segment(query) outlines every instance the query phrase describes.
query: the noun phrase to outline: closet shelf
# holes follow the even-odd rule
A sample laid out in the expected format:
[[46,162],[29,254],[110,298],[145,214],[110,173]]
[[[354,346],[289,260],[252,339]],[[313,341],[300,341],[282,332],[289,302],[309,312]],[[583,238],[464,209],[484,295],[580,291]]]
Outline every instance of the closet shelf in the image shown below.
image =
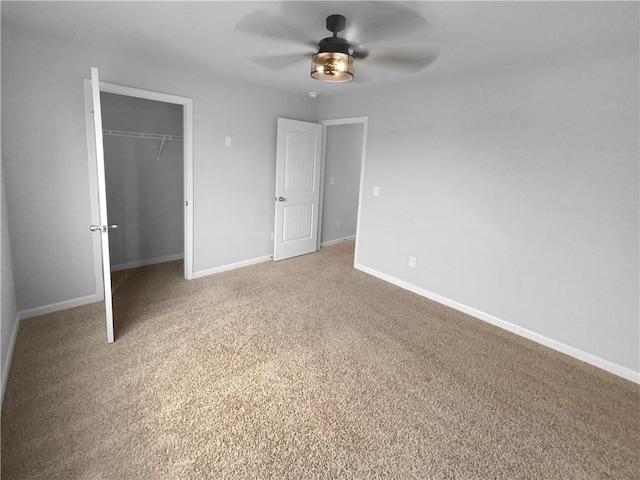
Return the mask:
[[179,135],[171,135],[163,134],[149,133],[126,131],[113,130],[107,129],[103,129],[103,135],[117,136],[135,138],[152,139],[165,141],[169,140],[176,141],[183,141],[183,136]]
[[159,161],[164,148],[165,142],[169,140],[172,141],[183,141],[183,136],[177,135],[158,134],[154,133],[149,133],[103,129],[103,135],[118,136],[122,137],[137,138],[147,139],[162,140],[158,151],[157,159]]

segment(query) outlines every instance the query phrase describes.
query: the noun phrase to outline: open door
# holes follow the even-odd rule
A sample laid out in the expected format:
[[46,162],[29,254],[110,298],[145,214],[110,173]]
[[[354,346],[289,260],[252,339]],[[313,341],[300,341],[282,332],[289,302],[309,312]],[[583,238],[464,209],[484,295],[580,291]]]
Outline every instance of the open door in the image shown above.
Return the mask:
[[108,343],[114,342],[114,331],[110,265],[109,240],[109,228],[117,228],[117,225],[109,225],[107,213],[107,203],[105,173],[102,128],[99,75],[97,68],[91,68],[91,75],[94,136],[95,136],[96,164],[98,196],[99,206],[99,222],[90,226],[90,230],[99,234],[101,238],[102,260],[102,270],[104,290],[104,297],[106,316],[107,338]]
[[323,127],[319,124],[280,118],[277,121],[277,147],[274,244],[274,260],[276,261],[313,252],[317,250],[322,138]]

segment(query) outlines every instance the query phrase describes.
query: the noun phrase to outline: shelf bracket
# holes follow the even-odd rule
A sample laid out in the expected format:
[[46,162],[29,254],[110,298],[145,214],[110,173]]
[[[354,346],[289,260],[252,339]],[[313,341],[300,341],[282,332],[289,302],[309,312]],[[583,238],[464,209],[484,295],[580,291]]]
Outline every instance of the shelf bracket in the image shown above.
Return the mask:
[[163,136],[157,156],[157,160],[159,161],[165,144],[166,138],[166,136]]

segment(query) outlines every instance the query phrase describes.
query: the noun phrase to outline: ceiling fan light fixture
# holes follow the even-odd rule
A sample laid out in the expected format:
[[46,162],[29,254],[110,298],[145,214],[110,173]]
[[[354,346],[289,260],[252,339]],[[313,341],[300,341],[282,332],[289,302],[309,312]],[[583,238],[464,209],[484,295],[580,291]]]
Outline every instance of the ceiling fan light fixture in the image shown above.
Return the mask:
[[354,62],[354,58],[350,55],[346,53],[334,52],[320,52],[312,56],[311,75],[314,79],[326,82],[338,83],[353,80]]

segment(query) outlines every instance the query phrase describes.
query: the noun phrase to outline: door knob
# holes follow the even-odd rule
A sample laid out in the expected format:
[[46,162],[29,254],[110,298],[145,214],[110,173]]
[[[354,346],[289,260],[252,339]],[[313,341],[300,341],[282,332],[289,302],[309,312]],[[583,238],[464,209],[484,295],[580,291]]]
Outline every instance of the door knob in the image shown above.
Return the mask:
[[280,196],[280,197],[277,198],[278,201],[281,202],[285,201],[285,198]]
[[108,228],[109,229],[118,229],[118,225],[117,224],[113,224],[108,226],[102,225],[103,226],[97,225],[92,225],[89,227],[92,232],[99,231],[106,232]]

